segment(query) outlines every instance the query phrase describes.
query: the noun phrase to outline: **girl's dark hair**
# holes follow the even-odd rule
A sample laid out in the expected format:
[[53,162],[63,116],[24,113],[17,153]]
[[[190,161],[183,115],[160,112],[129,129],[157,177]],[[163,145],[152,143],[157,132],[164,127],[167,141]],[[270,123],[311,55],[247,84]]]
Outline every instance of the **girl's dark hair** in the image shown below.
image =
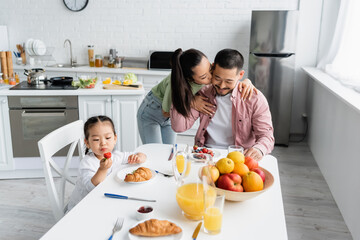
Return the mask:
[[190,82],[194,82],[193,75],[193,68],[197,66],[201,61],[203,57],[206,57],[205,54],[198,50],[194,49],[190,49],[183,52],[181,48],[178,48],[172,56],[171,63],[172,68],[171,77],[171,88],[172,102],[174,107],[179,113],[185,117],[188,117],[191,109],[191,103],[194,98],[191,87]]
[[[85,122],[84,127],[84,135],[86,140],[88,140],[89,136],[89,129],[91,128],[99,122],[106,122],[106,121],[110,122],[111,125],[115,136],[116,134],[115,129],[113,121],[109,117],[101,115],[97,116],[95,116],[90,118]],[[86,147],[85,154],[85,155],[89,152],[89,148]]]

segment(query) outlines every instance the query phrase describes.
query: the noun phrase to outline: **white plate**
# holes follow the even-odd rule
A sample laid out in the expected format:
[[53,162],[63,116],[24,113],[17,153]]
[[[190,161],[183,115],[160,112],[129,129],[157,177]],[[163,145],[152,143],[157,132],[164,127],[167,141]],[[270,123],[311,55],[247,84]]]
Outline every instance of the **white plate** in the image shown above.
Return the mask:
[[[215,159],[219,158],[221,155],[221,153],[217,150],[210,148],[206,148],[212,150],[214,154],[215,155],[211,158]],[[199,147],[197,148],[201,149],[204,147]],[[193,153],[195,153],[193,149],[192,152]]]
[[126,182],[124,181],[126,174],[131,173],[140,167],[142,166],[137,166],[135,167],[130,167],[122,169],[117,172],[116,177],[118,181],[127,183],[132,184],[139,184],[146,183],[152,180],[156,177],[156,172],[154,170],[150,169],[152,173],[152,177],[148,180],[147,181],[135,182]]
[[36,55],[41,56],[45,54],[46,52],[46,46],[44,42],[40,40],[35,40],[33,46],[33,50]]
[[[147,237],[134,235],[132,234],[128,231],[128,233],[130,240],[144,240],[148,239],[155,240],[178,240],[182,238],[183,232],[183,231],[177,234],[167,235],[168,236],[154,237]],[[143,222],[147,220],[142,220],[144,221],[140,221],[133,225],[130,229],[134,227],[138,224]],[[181,228],[181,226],[175,222],[171,220],[167,220],[174,223]]]
[[34,52],[32,51],[32,47],[34,40],[35,39],[31,39],[31,38],[27,40],[25,44],[25,48],[26,52],[30,55],[34,55]]

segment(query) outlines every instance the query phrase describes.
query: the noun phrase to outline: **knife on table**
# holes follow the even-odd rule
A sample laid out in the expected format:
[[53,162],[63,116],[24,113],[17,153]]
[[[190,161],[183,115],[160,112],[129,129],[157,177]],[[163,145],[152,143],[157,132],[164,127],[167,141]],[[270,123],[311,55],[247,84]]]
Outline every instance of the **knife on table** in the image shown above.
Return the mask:
[[196,240],[197,237],[201,227],[202,223],[203,222],[199,222],[199,223],[195,229],[193,234],[192,237],[193,240]]
[[104,193],[105,198],[106,197],[120,199],[127,199],[132,200],[143,201],[152,202],[156,202],[156,200],[152,200],[139,198],[130,197],[122,195],[113,194],[109,193]]
[[174,144],[172,148],[171,152],[168,159],[169,161],[173,158],[174,150],[175,152],[177,148],[177,144]]

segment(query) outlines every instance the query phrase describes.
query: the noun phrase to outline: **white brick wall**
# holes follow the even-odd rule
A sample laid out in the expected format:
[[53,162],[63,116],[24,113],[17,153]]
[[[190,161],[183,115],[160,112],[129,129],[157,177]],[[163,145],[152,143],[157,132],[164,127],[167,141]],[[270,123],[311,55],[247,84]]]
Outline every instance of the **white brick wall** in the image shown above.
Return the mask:
[[53,55],[57,62],[62,63],[69,61],[69,49],[63,47],[64,40],[68,38],[72,41],[74,54],[77,58],[79,63],[87,63],[87,44],[94,44],[96,53],[104,55],[108,54],[109,48],[116,48],[121,56],[138,56],[147,57],[149,50],[174,50],[179,47],[184,49],[196,48],[204,52],[212,62],[216,53],[223,48],[235,48],[242,52],[247,59],[248,55],[251,10],[283,10],[288,9],[292,10],[298,8],[298,0],[184,0],[180,1],[166,0],[90,0],[86,9],[77,13],[67,10],[62,0],[0,0],[0,25],[7,25],[9,34],[10,48],[15,51],[17,43],[25,42],[29,38],[41,39],[49,46],[55,47]]

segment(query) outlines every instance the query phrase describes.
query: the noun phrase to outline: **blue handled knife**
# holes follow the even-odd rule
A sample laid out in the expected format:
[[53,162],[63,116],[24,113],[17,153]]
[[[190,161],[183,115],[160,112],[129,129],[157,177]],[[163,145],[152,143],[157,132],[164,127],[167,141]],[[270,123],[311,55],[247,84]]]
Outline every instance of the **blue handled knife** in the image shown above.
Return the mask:
[[156,200],[151,200],[139,198],[130,197],[122,195],[112,194],[108,193],[104,193],[105,198],[106,197],[120,199],[127,199],[132,200],[143,201],[152,202],[156,202]]

